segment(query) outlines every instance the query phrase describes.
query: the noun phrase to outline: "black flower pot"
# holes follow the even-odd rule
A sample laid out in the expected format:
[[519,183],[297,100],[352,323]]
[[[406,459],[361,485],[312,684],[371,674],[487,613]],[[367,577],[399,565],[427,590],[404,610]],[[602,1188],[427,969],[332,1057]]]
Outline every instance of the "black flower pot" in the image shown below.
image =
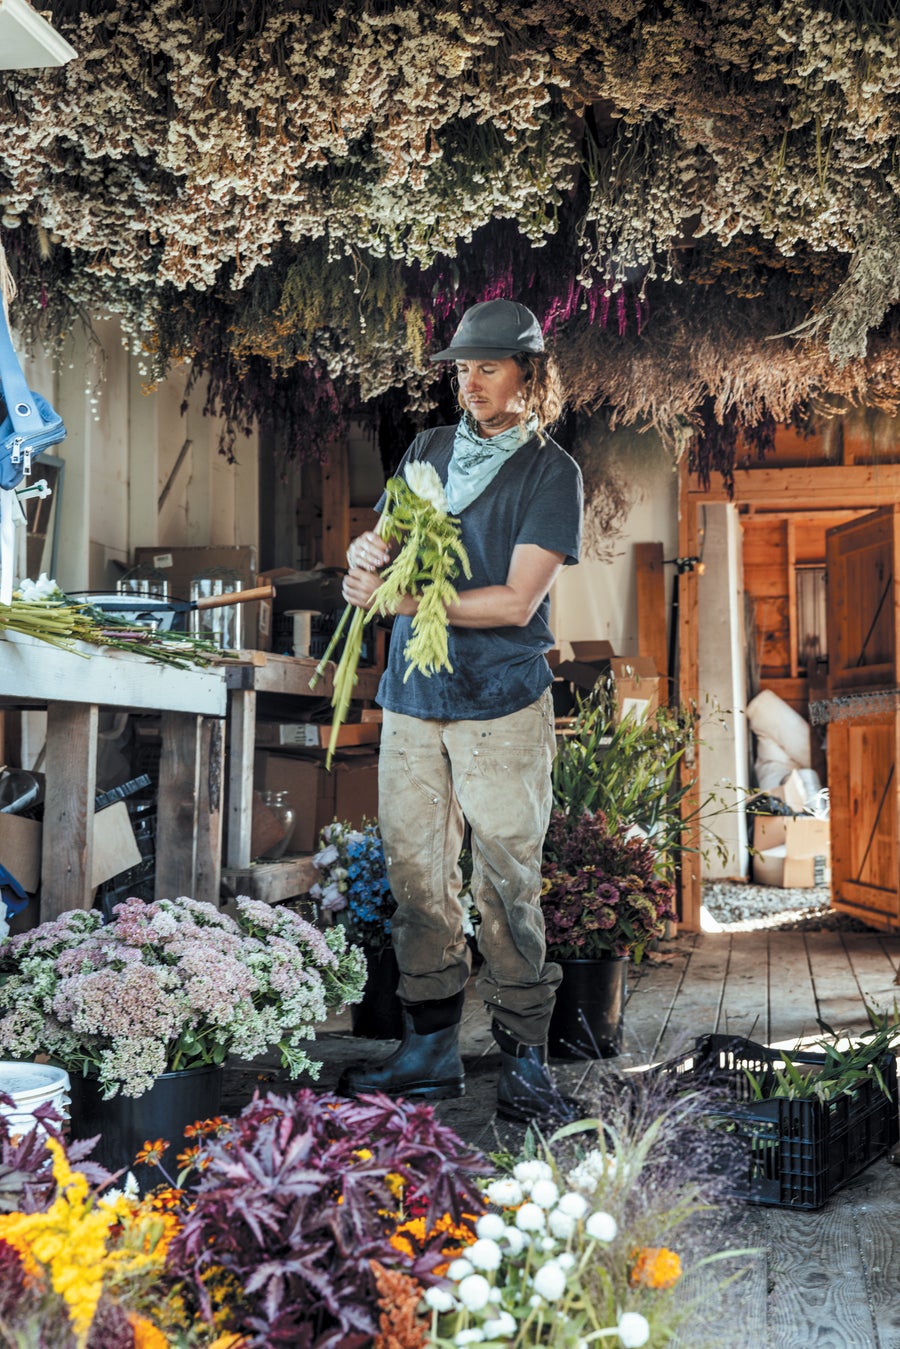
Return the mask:
[[563,973],[550,1023],[548,1045],[550,1056],[566,1059],[599,1059],[617,1056],[622,1050],[625,1000],[627,991],[628,958],[610,955],[600,959],[558,960]]
[[191,1123],[217,1116],[221,1109],[224,1067],[207,1066],[185,1071],[169,1072],[158,1077],[147,1092],[137,1098],[119,1095],[104,1101],[99,1081],[71,1074],[71,1135],[74,1140],[101,1136],[90,1157],[111,1171],[132,1169],[142,1190],[160,1183],[164,1179],[156,1168],[135,1164],[135,1156],[145,1143],[163,1139],[169,1144],[162,1157],[162,1165],[174,1180],[177,1170],[176,1156],[185,1148],[184,1131]]
[[355,1037],[376,1039],[402,1039],[402,1005],[396,991],[399,980],[399,969],[393,947],[379,950],[366,949],[367,977],[362,1000],[350,1007],[352,1032]]

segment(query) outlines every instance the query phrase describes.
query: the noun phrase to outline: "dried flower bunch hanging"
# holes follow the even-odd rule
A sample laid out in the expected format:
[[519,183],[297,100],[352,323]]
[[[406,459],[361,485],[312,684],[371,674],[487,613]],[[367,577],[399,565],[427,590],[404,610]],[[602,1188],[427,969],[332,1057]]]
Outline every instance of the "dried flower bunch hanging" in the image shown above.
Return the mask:
[[61,341],[81,313],[115,312],[152,378],[187,356],[234,432],[270,408],[283,412],[288,453],[322,453],[341,416],[403,389],[408,414],[421,421],[434,410],[435,390],[425,351],[469,302],[499,294],[524,296],[555,335],[564,363],[579,372],[572,405],[586,409],[604,404],[623,421],[651,421],[674,446],[708,399],[720,424],[729,412],[745,427],[810,399],[897,402],[900,391],[892,323],[900,295],[900,183],[896,154],[900,82],[899,0],[673,1],[662,9],[650,0],[558,0],[339,4],[220,0],[60,0],[52,17],[79,55],[62,69],[8,73],[0,113],[0,228],[21,291],[15,319],[30,340]]

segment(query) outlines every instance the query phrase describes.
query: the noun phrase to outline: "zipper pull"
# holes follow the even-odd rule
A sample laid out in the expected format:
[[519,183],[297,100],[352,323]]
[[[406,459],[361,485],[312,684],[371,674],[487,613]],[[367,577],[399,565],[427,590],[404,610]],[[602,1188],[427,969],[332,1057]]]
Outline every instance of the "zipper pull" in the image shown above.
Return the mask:
[[22,456],[22,447],[25,439],[19,435],[13,438],[11,446],[11,463],[17,465],[21,462]]

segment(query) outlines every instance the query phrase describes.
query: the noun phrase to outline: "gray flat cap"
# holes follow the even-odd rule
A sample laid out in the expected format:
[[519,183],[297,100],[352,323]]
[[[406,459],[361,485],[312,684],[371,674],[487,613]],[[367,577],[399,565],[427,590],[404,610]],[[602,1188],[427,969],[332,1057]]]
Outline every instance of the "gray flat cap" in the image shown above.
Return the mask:
[[466,311],[451,340],[449,347],[430,357],[431,362],[465,359],[504,359],[520,352],[539,353],[544,350],[544,341],[540,326],[534,314],[524,305],[506,299],[498,299],[475,304]]

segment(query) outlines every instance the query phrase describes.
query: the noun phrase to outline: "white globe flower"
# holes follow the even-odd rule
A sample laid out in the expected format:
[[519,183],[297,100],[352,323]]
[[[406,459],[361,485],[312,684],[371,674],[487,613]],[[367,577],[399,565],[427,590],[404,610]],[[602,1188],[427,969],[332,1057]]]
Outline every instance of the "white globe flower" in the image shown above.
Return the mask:
[[561,1196],[558,1202],[558,1209],[577,1221],[583,1218],[588,1210],[588,1204],[583,1195],[570,1191]]
[[599,1241],[610,1242],[616,1237],[618,1229],[616,1221],[611,1214],[601,1211],[596,1211],[588,1217],[585,1227],[588,1236]]
[[548,1261],[536,1271],[533,1282],[535,1290],[548,1302],[556,1302],[562,1295],[566,1287],[566,1273],[556,1261]]
[[458,1296],[464,1307],[471,1312],[481,1311],[490,1301],[491,1286],[482,1274],[472,1273],[463,1278],[458,1287]]
[[516,1225],[521,1231],[542,1232],[545,1227],[545,1215],[543,1210],[537,1205],[533,1203],[526,1203],[521,1206],[516,1214]]
[[524,1186],[530,1187],[539,1180],[551,1180],[553,1176],[553,1169],[545,1162],[538,1159],[531,1159],[517,1163],[513,1170],[513,1176]]
[[487,1238],[480,1238],[468,1247],[466,1257],[473,1267],[478,1270],[494,1271],[498,1269],[501,1263],[502,1257],[501,1249],[495,1240]]
[[560,1208],[555,1208],[548,1216],[548,1227],[553,1236],[561,1240],[568,1240],[576,1230],[576,1223],[574,1218]]
[[561,1253],[557,1258],[557,1263],[566,1271],[574,1267],[576,1263],[576,1256],[571,1252],[567,1251]]
[[501,1178],[490,1183],[486,1188],[485,1194],[489,1202],[501,1207],[517,1207],[523,1200],[523,1191],[518,1181],[512,1178]]
[[510,1252],[513,1256],[519,1255],[527,1243],[527,1239],[524,1233],[515,1227],[507,1227],[504,1238],[509,1248]]
[[450,1292],[442,1288],[432,1286],[425,1291],[424,1300],[430,1309],[439,1313],[450,1311],[458,1305]]
[[552,1208],[556,1203],[559,1196],[558,1188],[554,1181],[547,1179],[542,1179],[535,1182],[531,1188],[531,1200],[546,1210]]
[[650,1327],[646,1318],[638,1312],[628,1312],[623,1314],[618,1323],[618,1332],[621,1343],[626,1349],[637,1349],[646,1344],[650,1336]]
[[507,1229],[505,1222],[500,1215],[489,1213],[483,1215],[477,1220],[475,1229],[478,1237],[498,1240],[505,1236]]
[[458,1346],[465,1346],[471,1344],[484,1342],[485,1338],[484,1332],[479,1328],[472,1328],[457,1332],[453,1342]]
[[539,1249],[545,1252],[550,1252],[555,1250],[556,1246],[556,1242],[552,1236],[545,1236],[538,1242]]
[[543,1304],[543,1299],[539,1294],[535,1293],[529,1299],[528,1305],[534,1309],[540,1308]]
[[502,1310],[497,1317],[485,1320],[483,1324],[484,1333],[490,1339],[510,1338],[515,1335],[517,1328],[516,1320],[508,1311]]
[[468,1275],[473,1273],[473,1267],[466,1258],[459,1257],[451,1262],[448,1268],[447,1273],[448,1277],[454,1281],[458,1282]]

